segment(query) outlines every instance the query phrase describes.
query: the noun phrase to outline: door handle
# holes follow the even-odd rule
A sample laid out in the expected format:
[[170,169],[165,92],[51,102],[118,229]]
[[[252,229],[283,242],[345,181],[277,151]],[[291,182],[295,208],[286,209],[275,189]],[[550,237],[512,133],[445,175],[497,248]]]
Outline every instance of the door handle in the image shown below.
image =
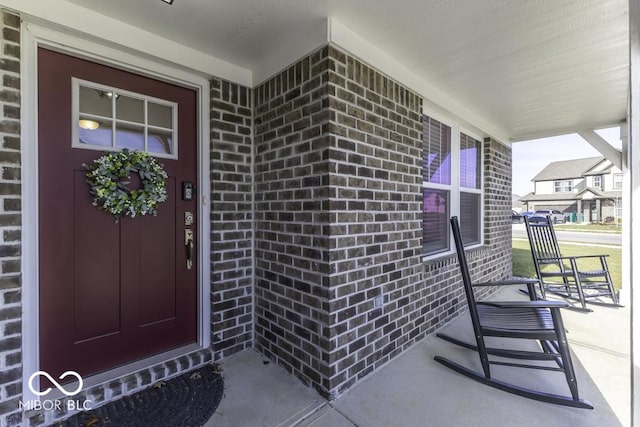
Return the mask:
[[194,248],[193,234],[193,230],[189,229],[185,229],[185,246],[187,250],[187,254],[186,265],[187,270],[191,270],[193,266]]

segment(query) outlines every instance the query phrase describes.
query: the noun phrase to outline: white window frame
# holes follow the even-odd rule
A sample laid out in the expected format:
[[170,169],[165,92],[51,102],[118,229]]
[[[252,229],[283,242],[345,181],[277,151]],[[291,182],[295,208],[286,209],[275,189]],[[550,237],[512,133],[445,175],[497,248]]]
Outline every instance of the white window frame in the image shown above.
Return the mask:
[[[464,134],[473,139],[480,142],[479,154],[480,158],[479,169],[479,182],[480,188],[473,188],[463,187],[459,183],[458,193],[476,194],[480,195],[480,207],[479,212],[480,218],[479,242],[466,245],[465,248],[470,249],[476,248],[482,246],[484,239],[484,229],[483,225],[484,221],[484,138],[480,137],[472,131],[460,126],[457,133],[458,143],[458,153],[457,174],[458,182],[460,182],[460,134]],[[460,217],[460,196],[458,196],[458,217]]]
[[554,193],[565,193],[572,192],[573,190],[573,180],[557,180],[555,181],[554,182]]
[[557,180],[559,181],[554,181],[554,193],[558,193],[562,192],[562,181]]
[[[602,190],[603,186],[602,185],[602,176],[600,175],[594,175],[592,179],[593,179],[593,187],[597,189]],[[596,180],[598,181],[596,185]]]
[[614,190],[623,188],[623,177],[622,173],[615,173],[617,174],[613,174],[613,188]]
[[[485,167],[484,148],[484,138],[478,135],[478,133],[465,127],[455,120],[443,116],[434,112],[423,109],[422,114],[427,116],[451,128],[451,185],[430,183],[423,180],[422,189],[444,190],[449,191],[449,216],[456,216],[460,219],[460,195],[462,192],[480,194],[480,223],[479,242],[465,246],[465,249],[474,249],[483,246],[485,237],[484,234],[484,171]],[[480,189],[465,188],[463,191],[460,184],[460,134],[462,133],[476,140],[480,141]],[[451,255],[455,252],[455,245],[450,229],[450,224],[447,220],[447,230],[449,234],[449,248],[440,252],[424,255],[422,261],[428,261]],[[421,169],[424,170],[424,162]]]
[[[144,132],[144,149],[135,151],[143,151],[154,157],[178,160],[178,104],[175,102],[153,97],[146,95],[73,77],[72,78],[72,148],[101,151],[122,151],[122,147],[116,147],[116,137],[117,123],[131,123],[142,128]],[[79,101],[80,86],[118,95],[111,97],[112,109],[112,115],[110,118],[83,113],[81,114],[90,118],[99,119],[111,120],[112,124],[112,137],[111,146],[100,146],[81,143],[79,137],[78,122],[80,118]],[[117,97],[121,95],[137,99],[143,101],[144,109],[144,123],[134,123],[117,119],[116,114]],[[148,124],[148,102],[160,105],[169,106],[172,110],[172,129],[165,128]],[[171,153],[152,152],[148,150],[148,130],[155,130],[172,131]]]

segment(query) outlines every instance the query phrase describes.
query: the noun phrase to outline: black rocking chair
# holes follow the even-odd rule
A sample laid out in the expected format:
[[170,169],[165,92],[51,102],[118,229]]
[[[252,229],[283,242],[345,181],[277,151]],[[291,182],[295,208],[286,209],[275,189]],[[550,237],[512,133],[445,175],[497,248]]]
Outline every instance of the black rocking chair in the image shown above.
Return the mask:
[[[536,273],[541,283],[541,289],[543,300],[545,296],[545,291],[553,293],[566,298],[578,300],[585,311],[592,311],[586,307],[587,301],[604,297],[612,299],[612,305],[619,306],[618,299],[613,286],[606,259],[608,255],[562,256],[560,250],[552,222],[549,218],[542,222],[531,222],[528,218],[524,218]],[[600,268],[595,270],[581,270],[578,265],[579,261],[598,258],[600,262]]]
[[[457,218],[453,216],[451,223],[461,272],[475,337],[476,345],[461,341],[443,333],[437,333],[438,337],[455,344],[478,352],[484,373],[477,372],[440,356],[433,357],[436,361],[461,374],[486,385],[511,393],[544,402],[579,408],[593,409],[592,403],[579,398],[576,379],[560,310],[569,305],[564,301],[548,301],[538,300],[534,288],[538,280],[515,280],[472,284]],[[547,393],[522,387],[501,381],[492,377],[490,367],[492,365],[538,369],[564,373],[571,396]],[[529,290],[530,300],[518,301],[488,301],[476,302],[473,290],[475,286],[521,285],[526,284]],[[492,348],[486,346],[485,337],[515,338],[537,340],[540,346],[540,351],[531,351],[504,347]],[[536,365],[496,360],[495,357],[510,359],[542,361],[554,361],[554,365],[542,364]]]

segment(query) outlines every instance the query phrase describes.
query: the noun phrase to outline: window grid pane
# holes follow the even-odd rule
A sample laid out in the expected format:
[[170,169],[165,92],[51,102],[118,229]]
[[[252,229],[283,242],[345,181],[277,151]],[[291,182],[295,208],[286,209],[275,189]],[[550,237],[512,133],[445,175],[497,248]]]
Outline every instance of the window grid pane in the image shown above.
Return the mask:
[[450,205],[449,201],[450,197],[449,191],[429,189],[425,188],[423,191],[423,247],[425,255],[429,255],[449,250],[449,227]]
[[126,148],[132,150],[145,151],[144,142],[145,141],[144,126],[130,124],[128,123],[118,123],[116,129],[115,137],[116,139],[116,147],[121,148]]
[[451,128],[448,126],[429,117],[425,117],[424,123],[423,180],[426,182],[449,185],[451,184]]
[[128,96],[120,95],[116,100],[116,120],[131,122],[141,124],[145,124],[144,100]]
[[460,133],[460,183],[461,187],[479,189],[481,176],[480,172],[481,164],[481,156],[480,154],[481,142],[467,135]]
[[107,96],[106,92],[93,89],[88,87],[80,86],[79,91],[79,110],[83,113],[105,118],[112,118],[112,104],[111,97]]
[[460,197],[460,225],[462,238],[464,245],[476,244],[480,243],[481,211],[481,198],[479,194],[471,193],[461,192]]

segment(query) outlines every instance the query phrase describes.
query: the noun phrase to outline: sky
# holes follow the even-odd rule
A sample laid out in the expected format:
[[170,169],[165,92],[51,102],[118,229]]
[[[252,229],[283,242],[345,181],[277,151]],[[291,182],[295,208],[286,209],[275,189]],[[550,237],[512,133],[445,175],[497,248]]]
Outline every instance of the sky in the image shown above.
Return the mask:
[[[513,162],[512,166],[513,174],[513,193],[518,195],[523,196],[533,191],[533,184],[532,179],[551,162],[599,156],[602,155],[577,134],[570,134],[560,136],[513,143],[512,148]],[[616,148],[621,149],[621,143],[619,135],[619,126],[595,131]]]

